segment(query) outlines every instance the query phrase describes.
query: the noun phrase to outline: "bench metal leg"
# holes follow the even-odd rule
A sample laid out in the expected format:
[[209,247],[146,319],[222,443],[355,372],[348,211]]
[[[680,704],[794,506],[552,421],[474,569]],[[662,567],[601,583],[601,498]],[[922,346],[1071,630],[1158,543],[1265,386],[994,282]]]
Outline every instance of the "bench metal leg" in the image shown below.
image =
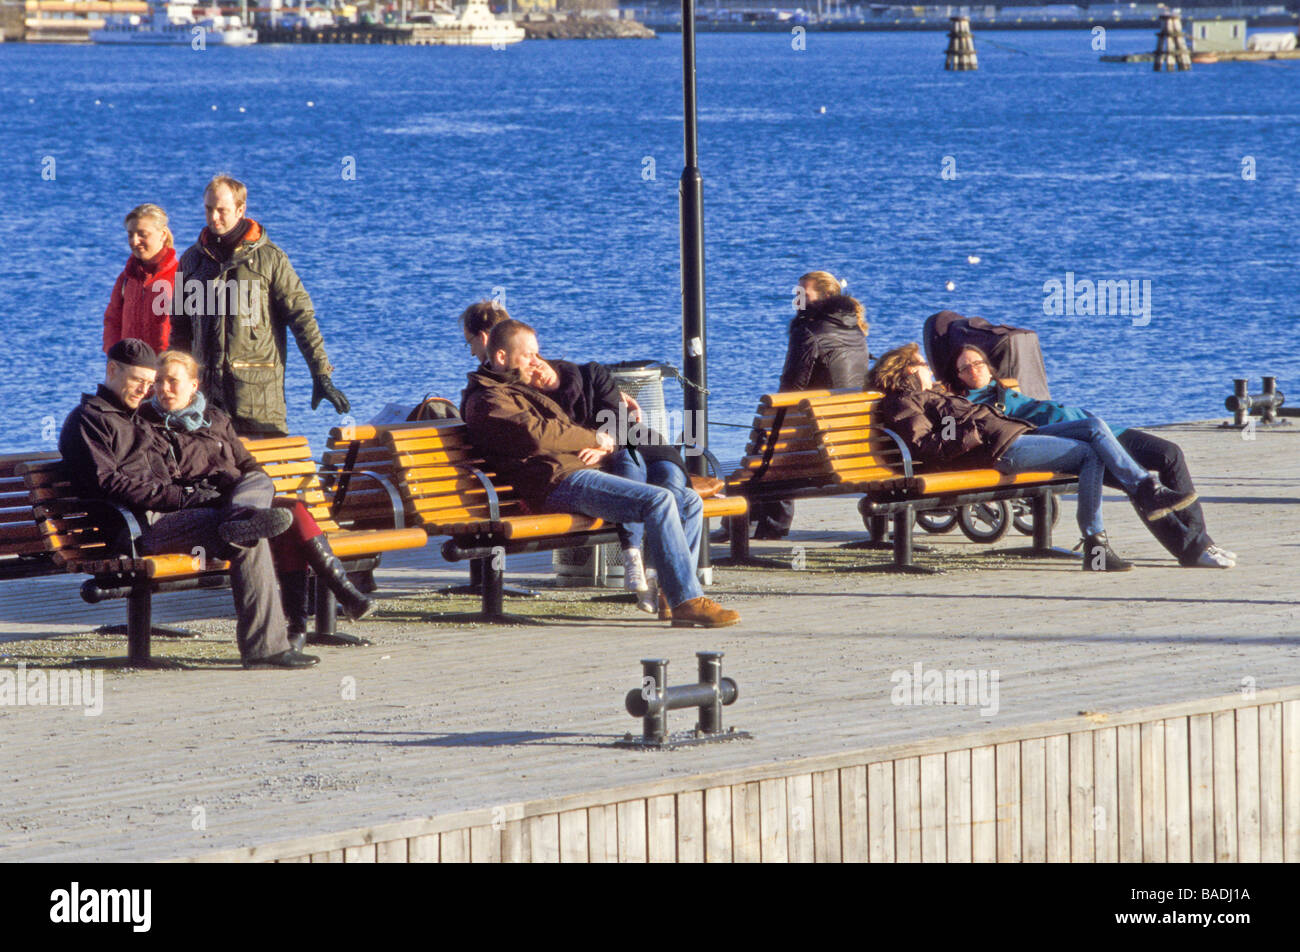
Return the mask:
[[894,563],[897,568],[905,569],[913,565],[912,525],[913,514],[910,508],[894,513],[893,523],[894,533],[893,547]]
[[132,666],[148,667],[151,660],[151,592],[146,586],[136,587],[127,600],[127,613],[128,661]]
[[134,668],[173,669],[185,667],[179,663],[163,659],[155,659],[151,656],[152,614],[152,592],[146,584],[134,588],[127,598],[127,627],[128,650],[127,665]]
[[[470,560],[470,576],[468,584],[449,586],[438,590],[438,594],[445,595],[481,595],[483,582],[480,560]],[[501,590],[503,597],[522,598],[541,598],[541,593],[537,591],[503,584]]]
[[330,646],[370,646],[374,643],[364,638],[340,632],[336,630],[337,604],[334,594],[318,577],[313,582],[315,590],[315,630],[307,633],[306,642],[311,645]]
[[740,516],[732,516],[727,518],[731,558],[737,563],[742,563],[750,558],[750,550],[748,528],[749,517],[747,513]]
[[1047,490],[1033,494],[1030,498],[1033,525],[1032,546],[1015,548],[997,551],[999,555],[1035,558],[1055,558],[1077,560],[1081,557],[1078,553],[1054,547],[1052,543],[1051,492]]

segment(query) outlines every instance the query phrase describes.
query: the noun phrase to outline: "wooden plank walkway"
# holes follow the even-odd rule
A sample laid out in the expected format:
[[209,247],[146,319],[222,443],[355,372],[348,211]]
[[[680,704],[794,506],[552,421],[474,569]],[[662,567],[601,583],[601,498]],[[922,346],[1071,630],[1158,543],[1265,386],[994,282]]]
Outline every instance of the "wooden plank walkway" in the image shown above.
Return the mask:
[[[348,626],[377,640],[373,649],[326,649],[320,666],[307,672],[184,671],[104,674],[104,712],[95,718],[69,707],[0,707],[5,795],[0,801],[0,860],[164,860],[466,810],[508,811],[513,804],[624,785],[1041,722],[1300,684],[1297,578],[1300,543],[1300,426],[1258,431],[1253,442],[1203,424],[1169,429],[1188,454],[1216,539],[1241,555],[1242,567],[1228,571],[1179,569],[1141,528],[1127,503],[1107,501],[1108,527],[1117,552],[1140,563],[1131,574],[1082,574],[1075,563],[984,559],[960,536],[920,536],[951,569],[939,576],[818,571],[817,551],[858,536],[852,499],[800,502],[792,539],[754,549],[795,562],[794,546],[806,547],[808,571],[718,569],[713,595],[744,614],[742,626],[713,633],[671,629],[637,614],[521,627],[450,627],[406,619]],[[624,841],[617,815],[588,828],[588,847],[618,858],[804,855],[810,846],[777,816],[812,805],[811,826],[829,808],[897,818],[894,841],[844,842],[842,859],[979,857],[1054,858],[1062,844],[1061,810],[1104,808],[1119,821],[1093,843],[1075,845],[1074,855],[1126,859],[1140,828],[1170,818],[1169,847],[1202,859],[1236,852],[1236,830],[1260,831],[1261,854],[1274,855],[1269,837],[1285,823],[1277,774],[1263,771],[1256,791],[1210,753],[1227,732],[1280,746],[1287,725],[1259,718],[1239,722],[1231,712],[1190,718],[1186,743],[1164,738],[1164,761],[1133,732],[1109,731],[1016,751],[977,746],[968,757],[931,755],[897,761],[892,780],[849,772],[836,787],[815,773],[811,789],[748,784],[728,802],[652,802],[640,823],[649,836]],[[753,741],[650,755],[606,746],[639,723],[622,712],[622,695],[640,682],[640,657],[670,657],[670,684],[694,679],[694,650],[724,649],[724,673],[737,679],[742,694],[723,719],[758,735]],[[0,638],[65,633],[116,619],[80,604],[70,579],[0,584]],[[997,713],[969,704],[894,704],[895,673],[924,668],[998,672]],[[1178,757],[1191,758],[1191,800],[1135,798],[1135,789],[1054,785],[1064,763],[1074,777],[1102,765],[1136,763],[1141,784],[1179,766]],[[432,549],[385,561],[380,581],[410,588],[463,574],[436,562]],[[560,854],[571,819],[500,840]],[[1230,831],[1178,827],[1204,796],[1235,821]],[[201,595],[201,604],[232,638],[226,592]],[[1073,544],[1073,506],[1066,505],[1056,541]],[[1008,810],[1032,833],[1004,840]],[[934,779],[956,778],[955,794],[936,800]],[[168,605],[191,595],[158,598],[158,618],[176,620]],[[719,842],[721,811],[730,811],[729,843]],[[674,712],[671,724],[689,728],[692,712]],[[1012,791],[1011,776],[1044,777]],[[952,843],[942,833],[955,825],[964,832]]]

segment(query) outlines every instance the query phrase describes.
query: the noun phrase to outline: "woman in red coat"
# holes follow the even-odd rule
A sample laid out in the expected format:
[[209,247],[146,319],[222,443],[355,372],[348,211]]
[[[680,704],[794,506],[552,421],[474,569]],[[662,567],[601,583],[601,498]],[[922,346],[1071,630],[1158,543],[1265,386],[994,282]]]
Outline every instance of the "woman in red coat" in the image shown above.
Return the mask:
[[166,350],[169,344],[172,291],[178,263],[166,212],[155,204],[143,204],[132,210],[124,220],[128,241],[132,254],[116,282],[104,316],[103,348],[106,353],[115,343],[125,338],[136,338],[146,341],[157,353]]

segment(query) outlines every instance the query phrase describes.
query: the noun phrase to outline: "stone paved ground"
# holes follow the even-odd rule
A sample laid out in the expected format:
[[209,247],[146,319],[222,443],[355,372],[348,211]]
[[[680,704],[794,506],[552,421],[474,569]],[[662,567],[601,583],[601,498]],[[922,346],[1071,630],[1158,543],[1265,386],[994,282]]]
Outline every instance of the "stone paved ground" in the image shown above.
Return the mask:
[[[937,550],[920,558],[948,570],[932,577],[881,572],[889,554],[834,549],[859,535],[851,498],[801,503],[790,541],[756,544],[755,552],[789,560],[803,546],[805,570],[718,569],[714,597],[744,613],[741,627],[712,633],[668,628],[626,607],[551,604],[545,624],[514,627],[450,624],[437,614],[455,607],[428,595],[429,586],[456,575],[429,550],[386,563],[379,576],[391,598],[377,619],[351,626],[377,641],[370,649],[324,649],[321,665],[306,672],[244,672],[235,665],[227,593],[159,598],[160,617],[207,617],[204,642],[161,645],[158,653],[206,659],[202,669],[176,672],[105,672],[102,715],[50,706],[0,707],[0,859],[159,859],[680,775],[1048,720],[1085,711],[1114,711],[1300,683],[1297,580],[1300,551],[1300,425],[1259,432],[1252,442],[1202,423],[1166,428],[1188,453],[1215,537],[1242,557],[1233,571],[1179,569],[1147,535],[1126,503],[1108,496],[1108,527],[1117,551],[1140,564],[1131,574],[1082,574],[1075,563],[1001,558],[954,535],[919,537]],[[605,746],[638,723],[622,711],[622,695],[639,683],[640,657],[671,658],[670,684],[693,680],[694,650],[725,649],[724,672],[739,680],[742,695],[725,719],[758,735],[750,742],[656,754],[627,753]],[[0,667],[51,656],[55,648],[16,639],[71,635],[119,614],[79,604],[69,579],[38,585],[0,583]],[[898,706],[891,703],[892,673],[924,665],[998,673],[997,713],[972,705]],[[512,561],[517,581],[544,574],[545,559]],[[1073,504],[1067,502],[1056,541],[1073,545]],[[675,712],[677,727],[691,727],[690,712]],[[1013,533],[998,548],[1024,541]],[[124,653],[116,640],[103,653]]]

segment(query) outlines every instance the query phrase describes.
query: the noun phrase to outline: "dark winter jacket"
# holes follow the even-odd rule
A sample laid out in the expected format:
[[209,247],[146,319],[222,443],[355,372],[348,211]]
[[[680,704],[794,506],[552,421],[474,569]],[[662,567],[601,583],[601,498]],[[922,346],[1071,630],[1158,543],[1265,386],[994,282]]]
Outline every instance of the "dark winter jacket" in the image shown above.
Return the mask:
[[657,459],[666,459],[686,470],[685,464],[678,449],[669,443],[664,436],[650,429],[648,425],[631,423],[622,407],[618,385],[611,373],[603,364],[592,362],[580,365],[562,360],[548,360],[559,380],[557,391],[548,394],[576,424],[596,430],[604,428],[614,438],[616,443],[642,455],[647,462]]
[[972,403],[964,398],[921,388],[918,380],[914,376],[907,378],[905,388],[887,393],[875,411],[880,423],[898,434],[906,444],[914,459],[941,469],[955,470],[986,467],[995,463],[1018,437],[1034,429],[1033,425],[1013,419],[990,406]]
[[138,412],[127,408],[108,387],[101,385],[95,395],[83,394],[80,405],[66,418],[59,439],[59,448],[78,492],[86,497],[107,499],[125,506],[138,513],[150,510],[165,512],[182,508],[186,495],[177,463],[169,454],[163,434]]
[[187,484],[205,481],[216,488],[223,491],[238,481],[241,476],[261,469],[260,464],[248,451],[236,433],[228,415],[216,408],[207,408],[206,415],[212,421],[209,426],[190,431],[164,428],[161,415],[151,404],[145,403],[138,413],[148,422],[160,430],[171,461],[175,466],[180,481]]
[[578,425],[547,395],[521,382],[516,372],[501,374],[482,366],[470,374],[461,409],[471,443],[501,480],[513,486],[531,511],[543,511],[546,497],[565,476],[588,467],[577,455],[581,450],[597,446],[597,433],[592,429]]
[[826,389],[863,389],[868,366],[867,338],[856,322],[860,305],[852,298],[841,294],[807,303],[805,310],[790,323],[787,355],[780,383],[781,392]]
[[[250,220],[248,231],[228,261],[223,259],[207,227],[181,258],[176,291],[176,314],[172,320],[171,347],[191,353],[202,367],[205,393],[210,404],[226,410],[239,434],[264,436],[288,434],[284,387],[287,329],[291,331],[313,377],[332,373],[310,299],[284,251],[270,241],[258,223]],[[218,278],[235,283],[221,295],[211,285]]]

